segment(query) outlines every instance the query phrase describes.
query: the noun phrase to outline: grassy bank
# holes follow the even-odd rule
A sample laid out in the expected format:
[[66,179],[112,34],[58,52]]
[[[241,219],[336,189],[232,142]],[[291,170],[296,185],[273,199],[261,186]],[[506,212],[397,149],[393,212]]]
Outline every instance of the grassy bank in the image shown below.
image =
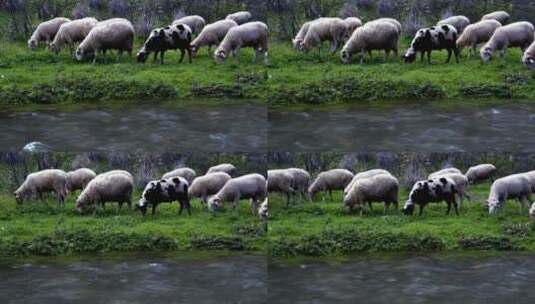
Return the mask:
[[[339,63],[338,54],[330,55],[325,48],[320,59],[316,51],[306,54],[298,53],[287,43],[272,43],[270,53],[270,65],[252,64],[252,50],[244,50],[238,62],[229,61],[221,65],[216,64],[204,48],[192,64],[177,64],[177,55],[173,52],[168,52],[165,66],[149,63],[142,65],[126,58],[118,63],[113,56],[95,65],[75,62],[66,51],[57,56],[43,49],[32,52],[28,51],[24,43],[4,43],[0,48],[0,101],[7,106],[32,103],[83,102],[93,102],[115,100],[128,101],[144,99],[169,100],[181,100],[187,98],[228,98],[259,99],[274,105],[338,103],[353,103],[388,100],[415,100],[419,101],[499,98],[504,99],[535,99],[535,75],[520,63],[520,50],[511,50],[505,60],[495,60],[489,64],[484,64],[477,58],[464,58],[460,64],[443,64],[447,54],[438,52],[434,54],[434,64],[405,64],[398,60],[384,63],[380,54],[376,52],[374,61],[361,66],[355,63],[345,66]],[[409,43],[405,41],[401,44],[405,47]]]

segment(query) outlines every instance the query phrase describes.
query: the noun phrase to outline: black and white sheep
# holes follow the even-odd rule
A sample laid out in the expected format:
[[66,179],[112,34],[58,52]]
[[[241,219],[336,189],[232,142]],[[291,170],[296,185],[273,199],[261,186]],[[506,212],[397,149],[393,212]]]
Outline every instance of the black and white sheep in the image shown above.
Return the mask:
[[207,203],[209,196],[217,193],[232,177],[228,174],[224,172],[214,172],[195,178],[191,184],[189,188],[189,195],[190,199],[195,198],[201,198],[202,203]]
[[35,49],[38,45],[38,43],[43,41],[47,43],[47,44],[53,41],[62,24],[72,21],[70,19],[62,17],[58,17],[47,21],[40,23],[32,34],[30,38],[27,43],[29,49]]
[[159,53],[160,55],[160,63],[164,64],[164,55],[167,50],[180,50],[181,54],[179,61],[179,64],[183,62],[186,52],[187,52],[190,64],[192,61],[192,53],[190,48],[190,44],[192,40],[192,32],[188,25],[178,23],[164,28],[160,28],[153,30],[145,42],[143,46],[137,54],[137,61],[143,63],[144,63],[150,54],[154,52],[154,60],[155,62]]
[[491,38],[480,50],[480,56],[483,61],[486,62],[490,61],[494,52],[499,51],[502,58],[504,57],[508,48],[515,47],[521,48],[524,52],[534,41],[534,35],[535,29],[532,23],[528,22],[515,22],[501,27],[496,30]]
[[196,177],[196,173],[193,169],[186,167],[181,167],[183,168],[178,168],[166,173],[162,176],[162,179],[168,179],[172,177],[182,177],[186,179],[190,185],[191,185],[193,181]]
[[104,173],[98,175],[88,183],[77,199],[76,202],[77,209],[81,211],[91,206],[101,205],[104,210],[106,202],[117,202],[119,205],[119,211],[122,207],[123,203],[126,203],[130,209],[131,208],[132,202],[132,195],[134,187],[134,181],[131,174],[125,171],[117,170]]
[[386,214],[390,205],[393,204],[398,208],[398,197],[399,183],[397,179],[391,175],[384,174],[380,174],[371,177],[358,179],[351,186],[348,192],[344,197],[343,202],[344,206],[349,208],[352,213],[355,206],[358,206],[362,215],[364,207],[367,203],[370,207],[373,202],[384,202],[384,214]]
[[238,176],[237,175],[238,171],[236,167],[232,164],[228,163],[222,163],[224,164],[219,164],[211,167],[207,170],[206,174],[208,174],[218,172],[222,172],[226,173],[232,177]]
[[523,174],[515,174],[500,178],[494,181],[491,187],[488,198],[486,202],[488,208],[489,214],[494,214],[504,205],[507,200],[512,199],[516,199],[519,201],[521,209],[527,203],[531,202],[531,195],[533,191],[533,187],[530,178],[527,174],[521,173]]
[[503,25],[496,20],[490,19],[488,20],[483,20],[473,24],[469,25],[460,36],[457,41],[457,47],[461,53],[462,49],[466,47],[470,47],[473,54],[477,54],[477,45],[488,42],[496,30]]
[[367,52],[372,60],[372,50],[385,50],[385,62],[388,58],[390,51],[393,51],[396,58],[398,54],[398,46],[400,35],[396,26],[389,22],[370,22],[361,27],[357,28],[353,33],[342,49],[341,54],[341,59],[342,63],[346,64],[350,63],[353,56],[356,52],[360,52],[360,64],[364,64],[364,57]]
[[240,11],[227,15],[226,18],[227,20],[231,20],[235,21],[238,25],[244,24],[250,22],[252,19],[252,15],[250,12],[246,11]]
[[494,176],[497,170],[495,166],[491,164],[482,164],[474,166],[473,166],[468,169],[465,174],[470,184],[474,184],[488,179],[491,179],[491,181],[494,181]]
[[494,12],[484,15],[481,20],[495,20],[499,22],[503,25],[506,25],[508,22],[510,17],[509,13],[508,13],[504,11],[497,11],[495,12]]
[[191,42],[191,46],[190,48],[194,57],[200,48],[204,46],[208,46],[208,53],[211,54],[212,46],[216,46],[220,44],[230,29],[239,25],[233,20],[222,20],[206,25],[197,37]]
[[66,183],[67,191],[71,193],[77,190],[83,190],[87,185],[90,181],[96,177],[96,173],[92,170],[88,168],[81,168],[73,171],[67,172],[67,181]]
[[253,213],[257,212],[257,208],[260,202],[264,201],[267,196],[267,181],[261,174],[248,174],[246,175],[230,179],[223,187],[220,191],[209,199],[208,206],[210,210],[215,210],[223,207],[224,203],[229,202],[232,208],[236,208],[240,200],[247,199],[251,199],[251,204]]
[[425,53],[427,53],[428,63],[431,64],[431,54],[433,50],[448,50],[448,57],[446,63],[450,62],[453,53],[458,64],[460,52],[457,46],[458,32],[454,26],[447,24],[442,25],[418,30],[409,48],[403,57],[406,62],[414,62],[418,52],[421,52],[421,62],[423,62]]
[[449,25],[453,26],[456,30],[458,34],[460,34],[464,31],[467,26],[471,24],[470,19],[465,16],[460,15],[458,16],[454,16],[444,19],[440,21],[436,24],[438,28],[439,27],[445,25]]
[[441,177],[436,179],[417,182],[413,187],[403,209],[403,213],[407,215],[412,215],[414,211],[415,205],[419,205],[419,215],[421,216],[426,205],[432,203],[446,202],[448,206],[446,214],[450,214],[452,204],[457,215],[459,215],[458,207],[458,203],[456,199],[457,193],[455,182],[451,179],[446,177]]
[[523,56],[522,60],[525,65],[529,68],[531,69],[535,69],[535,42],[533,43],[532,43],[524,53]]
[[307,51],[315,47],[318,47],[318,51],[321,52],[321,46],[324,41],[329,41],[331,44],[331,52],[333,53],[337,51],[344,41],[347,34],[347,24],[341,18],[320,18],[315,20],[310,24],[302,42],[299,47],[300,51]]
[[230,29],[227,34],[214,53],[215,60],[219,63],[225,61],[228,56],[232,55],[235,59],[238,55],[240,50],[245,47],[252,47],[255,51],[254,62],[256,62],[259,56],[263,54],[265,64],[268,64],[268,42],[269,30],[267,25],[262,22],[249,22]]
[[166,179],[152,181],[147,184],[142,194],[141,198],[137,207],[145,216],[148,206],[152,206],[152,214],[154,217],[158,205],[162,203],[171,203],[178,201],[180,204],[179,215],[185,209],[187,210],[189,215],[191,215],[191,210],[188,192],[189,185],[188,181],[184,178],[176,176]]
[[48,169],[32,173],[27,176],[23,182],[14,193],[17,204],[22,204],[24,200],[35,195],[40,199],[42,199],[42,194],[50,192],[55,192],[59,205],[64,205],[64,200],[67,193],[67,175],[64,171],[56,169]]
[[74,47],[76,43],[82,42],[92,29],[98,22],[98,20],[94,18],[90,17],[79,19],[68,22],[62,24],[57,33],[54,39],[50,45],[51,49],[56,53],[58,53],[64,45],[68,45],[71,49],[71,53],[74,53]]
[[295,193],[295,189],[292,188],[292,184],[293,176],[291,173],[286,170],[282,169],[276,170],[268,170],[267,173],[268,193],[276,192],[274,193],[280,193],[286,196],[287,200],[287,205],[290,205],[291,195]]
[[327,171],[321,172],[311,184],[308,190],[308,194],[311,199],[314,199],[318,192],[328,191],[331,199],[332,199],[332,190],[344,190],[354,177],[354,174],[348,170],[344,169],[333,169]]
[[204,18],[200,16],[196,15],[191,15],[193,16],[186,16],[173,21],[171,25],[186,24],[192,31],[192,35],[197,35],[202,31],[206,24],[206,22]]

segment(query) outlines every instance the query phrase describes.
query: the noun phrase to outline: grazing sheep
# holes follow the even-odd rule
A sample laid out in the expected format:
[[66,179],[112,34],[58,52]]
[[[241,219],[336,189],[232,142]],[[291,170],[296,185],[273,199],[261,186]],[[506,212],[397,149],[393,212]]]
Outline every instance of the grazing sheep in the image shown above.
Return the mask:
[[32,50],[36,48],[39,42],[43,41],[49,43],[53,41],[62,24],[72,21],[70,19],[61,17],[59,17],[40,23],[35,30],[28,41],[28,48]]
[[121,57],[124,51],[128,52],[131,57],[134,39],[134,28],[130,21],[122,18],[114,18],[97,23],[78,47],[76,51],[76,59],[80,61],[89,58],[93,58],[93,63],[96,62],[98,52],[102,52],[103,56],[109,48],[118,50],[118,56]]
[[157,207],[160,203],[171,203],[178,200],[180,204],[179,215],[182,214],[183,208],[187,209],[189,215],[191,215],[191,211],[190,202],[188,194],[189,183],[185,178],[177,176],[166,179],[158,180],[149,182],[145,188],[137,207],[141,212],[145,216],[147,208],[150,204],[152,207],[152,216],[155,215]]
[[362,26],[363,25],[362,21],[358,18],[354,17],[348,17],[343,20],[346,25],[347,30],[346,31],[346,38],[350,38],[352,34],[357,28]]
[[182,63],[187,51],[188,54],[189,62],[192,63],[192,54],[190,49],[190,45],[192,38],[192,32],[188,25],[178,23],[164,28],[160,28],[153,30],[145,42],[143,46],[137,54],[137,61],[143,63],[144,63],[150,54],[150,53],[154,52],[154,60],[155,62],[159,53],[160,55],[160,64],[164,64],[164,55],[167,50],[174,50],[179,49],[181,53],[179,63]]
[[182,167],[184,168],[178,168],[169,172],[165,173],[162,177],[162,179],[168,179],[172,177],[182,177],[186,179],[191,186],[196,176],[196,172],[192,169],[187,167]]
[[78,190],[83,190],[87,185],[90,181],[96,177],[96,173],[92,170],[87,168],[81,168],[76,170],[68,172],[67,177],[66,185],[68,193]]
[[456,189],[458,197],[458,201],[459,205],[461,205],[464,198],[467,198],[470,202],[471,198],[470,196],[466,191],[469,185],[469,182],[466,176],[462,174],[456,173],[448,173],[446,174],[440,175],[432,178],[430,179],[435,179],[441,177],[445,177],[450,179],[453,180],[456,186]]
[[373,202],[384,202],[384,214],[386,214],[389,207],[393,202],[398,209],[398,195],[399,183],[397,179],[391,175],[384,174],[380,174],[367,178],[357,179],[352,185],[351,188],[344,197],[343,202],[345,207],[349,207],[350,211],[352,212],[355,205],[359,205],[361,214],[362,215],[364,205],[368,204],[370,207]]
[[[480,21],[474,24],[469,25],[460,36],[456,43],[460,53],[464,47],[471,47],[472,53],[476,55],[478,44],[485,43],[490,40],[496,29],[502,26],[502,24],[495,20],[492,19]],[[470,51],[468,55],[471,55]]]
[[403,57],[406,62],[414,62],[418,52],[421,52],[421,62],[423,62],[425,53],[427,53],[428,63],[431,64],[431,54],[433,50],[441,50],[446,49],[448,52],[448,57],[446,63],[450,62],[452,54],[455,54],[456,63],[459,63],[459,58],[460,52],[456,44],[458,36],[458,32],[454,26],[447,24],[434,27],[421,29],[417,32],[409,48]]
[[448,174],[462,174],[462,173],[459,169],[455,168],[451,167],[453,168],[446,168],[432,173],[428,175],[428,179],[434,179],[441,176]]
[[207,203],[208,199],[208,196],[216,194],[232,177],[228,174],[224,172],[216,172],[200,176],[194,179],[189,188],[189,198],[200,198],[203,204]]
[[302,49],[302,44],[310,26],[313,22],[314,21],[308,21],[303,24],[293,40],[292,41],[293,46],[295,49],[300,50]]
[[[352,188],[353,185],[357,180],[369,178],[379,175],[392,175],[389,171],[382,169],[374,169],[362,172],[361,172],[355,175],[351,181],[345,188],[343,194],[344,198],[347,195]],[[372,209],[371,203],[370,205],[370,209]]]
[[75,44],[84,40],[94,26],[98,23],[97,19],[90,17],[79,19],[64,23],[61,25],[54,39],[50,45],[51,49],[57,54],[61,49],[64,45],[68,45],[73,53]]
[[301,198],[306,197],[308,197],[308,189],[311,181],[311,177],[309,173],[305,170],[300,168],[287,168],[286,171],[292,176],[292,180],[291,187],[293,189],[298,193],[300,194]]
[[473,184],[489,179],[490,177],[491,181],[494,181],[494,176],[497,170],[495,166],[491,164],[481,164],[479,165],[470,167],[466,172],[465,175],[467,178],[470,184]]
[[235,21],[238,25],[244,24],[250,22],[252,19],[252,15],[250,12],[246,11],[239,11],[241,12],[236,12],[228,15],[226,16],[226,20],[231,20]]
[[209,199],[208,206],[210,210],[213,210],[221,208],[225,202],[230,202],[232,207],[235,208],[240,200],[245,199],[251,199],[251,205],[254,214],[260,201],[263,201],[267,196],[267,183],[265,178],[259,174],[249,174],[246,175],[230,179],[219,192]]
[[503,25],[505,25],[508,23],[510,16],[507,12],[503,11],[498,11],[494,12],[484,15],[481,20],[495,20],[499,22]]
[[17,204],[22,204],[25,199],[35,195],[40,199],[42,199],[42,194],[48,192],[55,192],[58,200],[58,205],[64,205],[64,200],[67,193],[67,175],[64,171],[56,169],[48,169],[29,174],[20,186],[14,193]]
[[457,216],[458,214],[459,216],[458,205],[456,198],[457,191],[455,183],[452,179],[445,177],[440,177],[440,178],[424,181],[417,182],[413,187],[409,195],[409,199],[407,200],[403,209],[403,213],[407,215],[412,215],[416,204],[420,206],[419,215],[421,216],[425,207],[428,203],[438,203],[444,201],[448,204],[447,214],[449,214],[453,204]]
[[258,211],[258,214],[261,221],[265,222],[267,221],[269,216],[268,205],[268,198],[266,198],[261,204]]
[[207,174],[218,172],[222,172],[226,173],[232,177],[236,177],[236,176],[238,172],[237,168],[233,165],[229,163],[225,163],[210,167],[206,173]]
[[104,210],[106,202],[117,202],[119,205],[119,211],[122,207],[123,203],[127,203],[128,207],[131,208],[132,200],[132,195],[134,187],[134,182],[132,176],[127,171],[113,170],[115,171],[100,174],[90,181],[76,200],[76,205],[78,210],[82,211],[91,205],[101,205]]
[[520,209],[522,209],[526,201],[531,203],[531,196],[533,189],[530,179],[527,174],[521,173],[523,174],[514,174],[498,179],[492,184],[487,202],[489,214],[494,214],[499,210],[508,199],[517,199],[520,204]]
[[453,26],[456,30],[458,34],[461,34],[470,23],[470,19],[464,16],[453,16],[440,21],[435,25],[440,26],[445,25],[449,25]]
[[194,16],[186,16],[173,21],[172,25],[182,24],[186,24],[192,31],[192,35],[197,35],[202,31],[206,24],[205,20],[203,17],[196,15],[192,15]]
[[345,169],[334,169],[328,171],[322,172],[319,174],[309,187],[308,192],[310,198],[313,200],[317,193],[324,191],[328,191],[331,199],[332,199],[332,190],[344,190],[346,186],[350,183],[354,176],[351,172]]
[[388,22],[374,22],[372,23],[368,23],[363,26],[356,29],[351,36],[342,49],[341,54],[341,59],[342,63],[346,64],[350,63],[354,53],[360,51],[360,64],[363,64],[365,54],[367,51],[372,61],[372,50],[385,50],[385,61],[387,61],[390,51],[394,51],[395,57],[398,57],[398,50],[399,34],[395,26]]
[[311,23],[305,36],[302,43],[300,45],[300,51],[307,51],[316,46],[318,46],[319,53],[321,56],[321,44],[325,41],[331,41],[331,51],[332,53],[336,52],[345,39],[347,32],[347,25],[341,18],[319,18]]
[[269,31],[267,25],[261,22],[249,22],[230,29],[227,34],[214,53],[215,60],[219,63],[224,62],[230,53],[236,59],[241,48],[246,47],[252,47],[255,51],[254,62],[256,63],[259,55],[263,53],[264,59],[264,63],[268,65],[268,41]]
[[529,68],[531,69],[535,69],[535,42],[533,43],[532,43],[524,53],[523,56],[522,60],[525,65]]
[[232,20],[222,20],[206,25],[197,37],[191,42],[191,45],[190,49],[194,57],[200,48],[204,46],[208,46],[208,51],[210,55],[211,49],[214,45],[219,45],[226,35],[231,28],[239,26],[236,22]]
[[289,205],[291,196],[295,191],[292,186],[293,175],[286,170],[282,169],[283,170],[268,170],[267,175],[268,191],[269,193],[274,192],[280,193],[285,195],[287,199],[287,205]]
[[480,50],[480,56],[485,63],[492,59],[492,54],[496,51],[500,51],[500,55],[503,59],[508,48],[515,47],[519,47],[524,51],[534,42],[534,35],[535,27],[529,22],[518,22],[500,27],[496,30],[491,38]]

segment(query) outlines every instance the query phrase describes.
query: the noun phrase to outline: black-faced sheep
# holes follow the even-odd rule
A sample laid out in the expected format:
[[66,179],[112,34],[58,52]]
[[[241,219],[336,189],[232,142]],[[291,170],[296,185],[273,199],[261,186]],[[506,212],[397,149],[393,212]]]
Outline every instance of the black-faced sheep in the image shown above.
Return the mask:
[[291,196],[295,191],[292,186],[293,175],[286,170],[282,169],[283,170],[268,170],[267,173],[268,192],[271,193],[273,192],[280,193],[286,196],[287,200],[287,205],[291,204],[290,203]]
[[293,47],[298,50],[301,50],[302,48],[302,44],[304,40],[310,26],[313,22],[314,21],[307,21],[309,22],[305,22],[300,28],[300,29],[292,41]]
[[385,50],[385,61],[387,60],[390,51],[394,51],[396,58],[398,54],[399,33],[396,27],[391,22],[372,22],[366,24],[363,26],[356,29],[351,36],[342,49],[341,54],[341,59],[342,63],[346,64],[350,63],[354,53],[360,52],[360,64],[363,64],[364,60],[364,56],[366,51],[372,60],[372,50]]
[[85,59],[92,58],[94,64],[96,61],[98,52],[102,52],[103,56],[110,49],[118,50],[118,57],[120,58],[125,50],[131,57],[134,39],[134,28],[130,21],[122,18],[114,18],[97,23],[78,47],[76,51],[76,59],[80,61]]
[[515,174],[498,179],[492,184],[487,202],[489,214],[494,214],[501,208],[508,199],[516,199],[519,201],[521,209],[526,202],[531,202],[531,195],[533,191],[530,179],[526,174]]
[[148,206],[152,206],[152,215],[155,215],[157,207],[160,203],[172,203],[177,200],[180,204],[179,215],[182,214],[183,209],[187,210],[189,215],[191,215],[191,210],[188,192],[189,184],[185,178],[176,176],[168,179],[157,180],[149,182],[145,188],[137,207],[145,216]]
[[48,169],[29,174],[20,186],[14,193],[17,204],[21,204],[25,199],[35,195],[40,199],[42,199],[42,193],[55,192],[58,200],[58,205],[64,205],[64,200],[67,193],[67,175],[64,171],[56,169]]
[[451,167],[452,168],[447,168],[431,173],[428,175],[428,179],[432,179],[448,174],[462,174],[461,170]]
[[268,219],[269,215],[268,202],[268,198],[266,198],[261,204],[258,211],[258,215],[261,221],[266,222]]
[[318,192],[328,191],[331,199],[332,199],[332,190],[344,190],[346,186],[350,183],[354,176],[349,170],[343,169],[332,169],[332,170],[321,172],[311,184],[308,190],[309,197],[313,200]]
[[92,170],[87,168],[81,168],[73,171],[67,172],[67,180],[66,185],[68,193],[71,193],[77,190],[83,190],[92,179],[96,177],[96,173]]
[[160,55],[160,63],[164,64],[164,55],[167,50],[180,50],[181,55],[178,63],[182,63],[187,51],[188,57],[190,64],[192,61],[192,55],[190,45],[192,38],[192,32],[188,25],[182,24],[174,24],[164,28],[160,28],[153,30],[145,42],[143,46],[137,54],[137,61],[143,63],[144,63],[150,54],[150,53],[154,52],[154,60],[155,62],[159,53]]
[[510,16],[507,12],[503,11],[498,11],[494,12],[484,15],[481,20],[495,20],[499,22],[503,25],[505,25],[508,23]]
[[419,215],[421,216],[426,205],[430,203],[438,203],[443,201],[447,203],[448,206],[446,215],[450,213],[451,207],[453,205],[457,215],[459,215],[458,207],[458,203],[456,199],[457,193],[455,182],[449,178],[445,177],[441,177],[433,180],[419,181],[414,185],[409,195],[409,199],[407,200],[403,209],[403,213],[407,215],[412,215],[414,211],[415,205],[419,205]]
[[491,179],[491,181],[494,181],[494,176],[497,170],[495,166],[491,164],[482,164],[474,166],[473,166],[468,169],[465,174],[470,184],[474,184],[488,179]]
[[232,177],[234,177],[237,175],[238,171],[236,167],[232,164],[228,163],[223,163],[209,168],[206,173],[207,174],[218,172],[222,172],[226,173]]
[[292,177],[292,181],[291,186],[301,197],[302,198],[308,197],[308,189],[311,181],[311,177],[309,173],[305,170],[300,168],[287,168],[286,170]]
[[237,57],[240,50],[245,47],[252,47],[255,51],[254,62],[257,62],[258,56],[263,54],[264,58],[264,63],[268,64],[268,41],[269,31],[267,25],[261,22],[249,22],[230,29],[227,34],[214,53],[215,60],[219,63],[225,61],[228,56],[231,55],[235,58]]
[[470,19],[464,16],[453,16],[442,20],[437,23],[437,27],[439,27],[445,25],[449,25],[453,26],[456,30],[458,34],[461,34],[470,23]]
[[[496,30],[503,25],[496,20],[490,19],[486,20],[480,21],[474,24],[469,25],[460,36],[457,41],[457,47],[461,53],[462,49],[466,47],[470,47],[473,54],[477,54],[477,48],[476,50],[478,44],[485,43],[489,41]],[[469,51],[469,55],[471,54]]]
[[252,15],[250,12],[246,11],[240,11],[227,15],[226,18],[227,20],[231,20],[235,21],[238,25],[244,24],[250,22],[252,19]]
[[162,179],[168,179],[172,177],[182,177],[186,179],[190,185],[191,185],[196,176],[196,172],[192,169],[187,167],[182,167],[184,168],[178,168],[166,173],[162,176]]
[[39,42],[43,41],[49,43],[53,41],[62,24],[72,21],[70,19],[61,17],[57,17],[47,21],[40,23],[35,30],[28,41],[28,47],[33,50],[37,47]]
[[390,204],[395,204],[397,210],[398,206],[398,197],[399,183],[397,179],[391,175],[384,174],[380,174],[367,178],[357,179],[352,185],[351,188],[344,197],[343,202],[345,207],[349,207],[350,211],[352,212],[355,206],[359,206],[361,215],[363,212],[363,208],[367,203],[370,207],[373,202],[384,202],[384,214],[386,214]]
[[201,198],[202,203],[207,203],[209,196],[217,193],[232,177],[228,174],[224,172],[214,172],[195,178],[189,188],[189,195],[190,199],[195,198]]
[[85,38],[96,24],[99,23],[97,19],[90,17],[75,20],[68,22],[62,24],[57,33],[54,39],[50,45],[51,49],[56,53],[58,53],[64,45],[69,45],[72,54],[74,51],[74,45],[84,40]]
[[524,53],[523,56],[522,60],[525,65],[529,68],[531,69],[535,69],[535,42],[533,43],[532,43]]
[[220,44],[230,29],[239,25],[233,20],[221,20],[216,22],[206,25],[200,33],[191,43],[191,50],[193,55],[195,56],[200,48],[204,46],[208,46],[208,53],[211,54],[212,46],[216,46]]
[[341,18],[320,18],[315,20],[309,25],[308,30],[300,46],[300,51],[307,51],[317,46],[320,53],[321,49],[321,44],[325,41],[331,41],[331,51],[332,53],[336,52],[345,39],[347,32],[347,25]]
[[223,207],[224,203],[229,202],[232,208],[236,208],[240,200],[247,199],[251,199],[251,204],[253,213],[256,213],[258,204],[264,200],[267,196],[267,183],[265,178],[259,174],[250,174],[230,179],[223,187],[220,191],[209,199],[208,206],[210,210],[215,210]]
[[197,35],[202,31],[206,24],[205,20],[203,17],[196,15],[192,15],[194,16],[186,16],[173,21],[171,25],[184,24],[188,25],[191,30],[193,35]]
[[535,27],[529,22],[518,22],[500,27],[496,30],[491,38],[480,50],[480,55],[483,61],[486,62],[490,61],[494,52],[499,51],[502,58],[504,57],[508,48],[514,47],[518,47],[525,51],[534,41],[534,35]]
[[455,27],[448,24],[433,27],[421,29],[417,32],[409,48],[403,57],[406,62],[414,62],[418,52],[421,52],[421,61],[423,62],[425,53],[427,53],[428,63],[431,64],[431,54],[433,50],[441,50],[446,49],[448,52],[448,57],[446,63],[450,62],[453,53],[458,64],[460,52],[456,43],[458,37],[458,33]]
[[132,195],[134,187],[134,183],[132,175],[125,171],[115,170],[112,172],[108,172],[98,175],[89,182],[76,201],[77,208],[81,211],[91,206],[101,205],[104,210],[106,202],[117,202],[119,205],[119,211],[122,207],[123,203],[127,203],[128,207],[131,208],[132,202]]

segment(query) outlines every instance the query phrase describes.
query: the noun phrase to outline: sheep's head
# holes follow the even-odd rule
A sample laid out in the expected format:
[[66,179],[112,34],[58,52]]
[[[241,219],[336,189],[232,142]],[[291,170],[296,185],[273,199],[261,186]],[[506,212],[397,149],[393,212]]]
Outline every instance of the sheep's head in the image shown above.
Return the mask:
[[217,49],[214,54],[214,59],[215,57],[216,62],[221,63],[225,61],[227,57],[227,54],[225,50],[223,50]]
[[493,198],[486,201],[488,209],[489,215],[492,215],[496,213],[500,207],[500,202],[497,200]]
[[31,40],[28,40],[27,45],[28,43],[28,48],[31,50],[35,50],[33,49],[37,48],[38,43],[37,40],[33,39],[29,39]]
[[343,49],[340,56],[341,58],[341,62],[344,64],[348,64],[350,63],[352,58],[352,54],[346,50],[344,49]]
[[76,59],[79,61],[90,58],[93,58],[94,54],[94,51],[90,50],[86,50],[83,48],[82,47],[78,47],[76,50],[75,55]]
[[303,41],[302,39],[293,39],[292,41],[293,47],[297,50],[301,50],[301,48]]
[[190,45],[190,50],[193,57],[196,57],[197,55],[197,53],[199,49],[197,45],[193,44]]
[[408,215],[412,215],[414,212],[414,204],[410,199],[408,200],[407,200],[402,210],[403,214]]
[[489,47],[483,47],[480,52],[481,59],[485,62],[487,62],[491,60],[492,58],[492,53],[493,53],[491,48]]
[[60,50],[60,47],[58,45],[53,42],[49,44],[50,49],[55,53],[58,54]]
[[77,208],[79,212],[83,212],[87,206],[87,201],[84,194],[82,193],[76,200],[76,208]]
[[215,196],[211,197],[208,202],[208,207],[210,211],[215,211],[221,208],[222,208],[222,201],[219,197]]
[[136,59],[138,63],[145,63],[148,57],[149,53],[144,50],[146,49],[141,49],[136,55]]
[[411,63],[415,61],[417,53],[411,48],[409,49],[408,49],[406,53],[402,56],[402,59],[407,63]]
[[15,199],[18,205],[22,204],[23,200],[24,200],[24,196],[22,192],[20,191],[16,191],[12,194],[15,196]]
[[135,209],[140,211],[143,214],[141,215],[146,215],[148,202],[147,201],[145,198],[141,198],[139,201],[138,205],[135,206]]
[[527,57],[526,59],[525,57],[523,61],[526,66],[531,69],[535,69],[535,58],[533,57]]

